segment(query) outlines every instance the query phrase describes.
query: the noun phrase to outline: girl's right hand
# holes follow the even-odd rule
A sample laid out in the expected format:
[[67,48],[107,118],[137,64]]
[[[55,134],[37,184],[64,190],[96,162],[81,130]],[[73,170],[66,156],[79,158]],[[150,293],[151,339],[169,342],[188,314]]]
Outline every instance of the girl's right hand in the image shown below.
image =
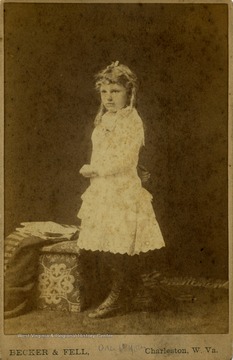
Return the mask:
[[91,165],[87,164],[83,165],[79,172],[81,172],[79,173],[85,177],[90,178],[98,176],[98,173],[91,168]]

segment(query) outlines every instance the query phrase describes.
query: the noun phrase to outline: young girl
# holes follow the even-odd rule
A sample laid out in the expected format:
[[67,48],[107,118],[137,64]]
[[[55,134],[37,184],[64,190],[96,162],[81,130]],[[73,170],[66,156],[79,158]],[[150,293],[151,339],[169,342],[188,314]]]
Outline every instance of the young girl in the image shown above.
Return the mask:
[[81,228],[78,243],[79,248],[98,253],[102,260],[108,263],[111,268],[112,285],[110,293],[102,304],[94,311],[88,315],[93,318],[99,318],[111,316],[125,308],[126,303],[125,299],[129,294],[129,289],[136,280],[135,276],[139,276],[137,265],[138,258],[144,253],[163,247],[165,244],[151,204],[152,198],[151,194],[143,188],[137,172],[138,159],[140,149],[144,144],[144,134],[142,121],[135,107],[137,84],[137,79],[134,73],[126,66],[121,64],[117,61],[98,73],[96,77],[96,87],[100,93],[101,102],[100,109],[95,120],[95,128],[92,135],[92,154],[90,164],[85,164],[79,172],[85,177],[90,178],[90,185],[82,196],[82,205],[78,215],[81,220]]

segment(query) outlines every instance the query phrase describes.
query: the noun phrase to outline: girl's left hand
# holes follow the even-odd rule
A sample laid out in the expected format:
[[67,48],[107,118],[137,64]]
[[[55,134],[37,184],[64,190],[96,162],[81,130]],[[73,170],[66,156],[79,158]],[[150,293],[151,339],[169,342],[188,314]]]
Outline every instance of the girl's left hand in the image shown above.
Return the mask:
[[85,164],[80,170],[79,172],[85,177],[89,178],[98,176],[98,173],[91,168],[91,165],[87,164]]
[[137,167],[139,177],[141,178],[142,183],[145,183],[150,179],[151,175],[148,171],[144,166],[139,164]]

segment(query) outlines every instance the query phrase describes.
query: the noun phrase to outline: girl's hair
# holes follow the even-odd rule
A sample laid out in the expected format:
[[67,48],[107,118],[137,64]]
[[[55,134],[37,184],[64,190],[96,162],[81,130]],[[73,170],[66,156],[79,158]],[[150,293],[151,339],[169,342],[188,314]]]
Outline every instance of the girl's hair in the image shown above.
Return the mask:
[[[137,81],[137,76],[125,65],[119,64],[119,60],[115,62],[112,62],[112,64],[108,66],[103,70],[98,73],[95,77],[96,81],[96,89],[99,90],[102,84],[118,84],[123,85],[126,89],[128,93],[128,104],[132,109],[135,105],[136,101]],[[106,110],[101,102],[100,108],[98,112],[94,122],[95,126],[99,124],[103,115]]]

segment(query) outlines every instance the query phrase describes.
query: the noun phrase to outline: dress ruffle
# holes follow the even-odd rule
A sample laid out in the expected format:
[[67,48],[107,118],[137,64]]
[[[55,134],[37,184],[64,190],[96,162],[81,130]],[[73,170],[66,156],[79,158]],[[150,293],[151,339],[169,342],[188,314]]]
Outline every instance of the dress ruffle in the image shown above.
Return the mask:
[[79,212],[78,216],[82,221],[80,234],[78,242],[78,246],[87,250],[109,251],[115,253],[133,255],[151,250],[158,249],[164,246],[163,238],[151,204],[152,196],[148,191],[139,185],[131,188],[122,186],[110,186],[110,179],[102,179],[95,180],[82,196],[83,203]]

